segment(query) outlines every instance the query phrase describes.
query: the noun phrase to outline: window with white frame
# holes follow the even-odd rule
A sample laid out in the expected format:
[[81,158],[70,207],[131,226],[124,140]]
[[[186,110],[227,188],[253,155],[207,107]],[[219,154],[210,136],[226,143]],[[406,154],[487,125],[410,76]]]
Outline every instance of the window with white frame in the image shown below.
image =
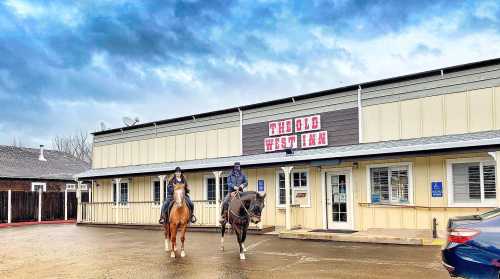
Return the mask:
[[[291,172],[291,184],[290,191],[291,203],[294,204],[296,199],[295,198],[295,194],[299,192],[306,192],[307,204],[301,204],[301,206],[310,206],[310,197],[308,183],[308,172],[305,170],[296,170]],[[286,205],[285,175],[281,169],[278,173],[277,184],[278,184],[277,191],[277,204],[280,208]]]
[[411,188],[411,164],[405,164],[399,165],[372,166],[368,168],[369,172],[370,194],[369,200],[373,203],[407,204],[412,203],[410,198],[412,189]]
[[[215,177],[211,176],[213,177],[206,177],[206,198],[209,202],[210,204],[214,204],[216,199],[216,184]],[[220,185],[220,198],[223,199],[227,195],[228,191],[227,180],[227,176],[221,176],[219,181]]]
[[301,172],[292,172],[293,182],[293,184],[292,184],[294,188],[301,187],[307,187],[307,172],[303,171],[299,171]]
[[76,184],[66,184],[66,190],[71,191],[77,190],[76,189]]
[[37,192],[41,189],[44,193],[46,190],[46,183],[36,182],[32,182],[31,189],[31,191],[33,191]]
[[[127,204],[128,202],[128,191],[129,193],[128,185],[129,187],[128,182],[121,182],[118,191],[119,189],[119,198],[118,203],[122,204]],[[117,191],[116,186],[117,188],[116,182],[113,182],[113,202],[116,202],[117,198],[116,195]]]
[[[285,179],[285,175],[283,172],[279,172],[278,177],[278,190],[277,197],[278,195],[277,202],[278,206],[285,206],[286,204],[286,196]],[[291,193],[291,188],[290,191]]]
[[[160,204],[161,191],[160,187],[160,181],[158,180],[154,181],[153,180],[152,191],[152,198],[154,203],[158,205],[159,204]],[[164,200],[166,200],[167,191],[166,187],[167,185],[167,181],[165,181],[163,182],[164,192]]]
[[450,160],[448,166],[448,170],[452,172],[449,175],[449,181],[451,185],[450,190],[450,202],[453,204],[495,204],[496,200],[495,163],[494,161],[482,160]]

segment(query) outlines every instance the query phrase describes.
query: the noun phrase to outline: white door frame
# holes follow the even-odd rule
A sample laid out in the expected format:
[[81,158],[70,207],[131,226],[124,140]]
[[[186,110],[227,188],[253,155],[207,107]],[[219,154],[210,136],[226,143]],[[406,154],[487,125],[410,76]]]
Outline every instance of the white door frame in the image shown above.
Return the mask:
[[322,173],[324,189],[322,189],[322,193],[324,204],[323,215],[324,225],[324,229],[337,229],[331,226],[333,221],[328,219],[328,212],[329,208],[327,203],[328,201],[327,193],[329,185],[329,181],[327,180],[330,175],[346,175],[348,179],[347,188],[347,198],[348,206],[347,204],[348,215],[348,219],[347,226],[337,228],[340,229],[354,229],[354,210],[353,202],[354,204],[353,191],[353,181],[352,168],[333,168],[331,169],[327,169]]

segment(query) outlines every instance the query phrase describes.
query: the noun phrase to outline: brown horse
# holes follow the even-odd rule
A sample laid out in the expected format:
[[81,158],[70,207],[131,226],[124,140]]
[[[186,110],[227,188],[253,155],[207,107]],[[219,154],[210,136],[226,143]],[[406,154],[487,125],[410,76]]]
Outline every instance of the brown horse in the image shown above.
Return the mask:
[[184,245],[185,239],[186,230],[189,223],[190,215],[189,209],[185,201],[185,184],[176,184],[174,191],[174,203],[168,217],[169,219],[169,223],[164,224],[165,236],[165,248],[166,252],[171,251],[171,258],[175,258],[177,249],[176,243],[177,231],[180,230],[181,248],[181,257],[185,257]]
[[224,250],[224,236],[226,228],[226,221],[230,223],[236,235],[239,246],[240,256],[241,261],[246,259],[245,255],[246,249],[244,243],[246,239],[247,232],[250,222],[256,224],[261,221],[261,214],[265,205],[264,201],[265,201],[266,194],[261,194],[254,191],[249,191],[247,192],[235,192],[236,196],[230,200],[228,211],[228,219],[221,224],[221,250]]

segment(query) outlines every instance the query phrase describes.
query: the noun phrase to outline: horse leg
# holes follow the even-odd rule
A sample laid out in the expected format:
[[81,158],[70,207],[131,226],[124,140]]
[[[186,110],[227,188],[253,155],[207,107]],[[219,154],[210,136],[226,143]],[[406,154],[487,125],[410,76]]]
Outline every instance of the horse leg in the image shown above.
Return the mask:
[[220,249],[221,247],[221,251],[224,251],[224,236],[226,229],[226,222],[223,222],[221,225],[221,241],[220,239],[221,244]]
[[248,224],[247,223],[244,227],[243,225],[242,232],[242,239],[241,244],[243,248],[243,252],[247,252],[247,250],[244,244],[245,240],[246,242],[246,237],[248,228]]
[[185,236],[187,228],[187,224],[183,224],[181,227],[181,257],[185,257],[186,256],[184,248]]
[[242,234],[241,227],[235,227],[234,229],[237,239],[239,245],[240,255],[240,260],[244,260],[246,259],[245,256],[243,249],[242,242]]
[[169,229],[169,225],[165,224],[164,226],[165,242],[165,251],[168,252],[170,251],[170,243],[169,239],[170,241]]
[[172,223],[170,225],[170,233],[171,251],[171,258],[175,258],[176,244],[176,240],[177,228],[176,224]]

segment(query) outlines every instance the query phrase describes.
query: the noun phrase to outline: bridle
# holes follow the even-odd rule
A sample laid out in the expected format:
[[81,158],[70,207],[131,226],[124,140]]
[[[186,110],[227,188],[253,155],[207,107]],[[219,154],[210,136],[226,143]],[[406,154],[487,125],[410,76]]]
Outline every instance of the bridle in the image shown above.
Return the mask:
[[229,208],[229,210],[228,210],[232,215],[241,219],[248,217],[250,218],[255,217],[259,217],[259,218],[261,217],[257,215],[252,213],[246,208],[241,199],[240,195],[240,191],[236,191],[236,195],[231,200],[235,198],[237,198],[240,202],[241,205],[246,213],[246,216],[240,216],[235,213]]
[[[178,193],[177,191],[179,191],[182,189],[176,189],[174,192],[174,206],[178,208],[184,205],[185,203],[185,190],[183,194]],[[177,198],[181,199],[179,200],[181,201],[177,201]],[[177,197],[178,196],[180,197]]]

